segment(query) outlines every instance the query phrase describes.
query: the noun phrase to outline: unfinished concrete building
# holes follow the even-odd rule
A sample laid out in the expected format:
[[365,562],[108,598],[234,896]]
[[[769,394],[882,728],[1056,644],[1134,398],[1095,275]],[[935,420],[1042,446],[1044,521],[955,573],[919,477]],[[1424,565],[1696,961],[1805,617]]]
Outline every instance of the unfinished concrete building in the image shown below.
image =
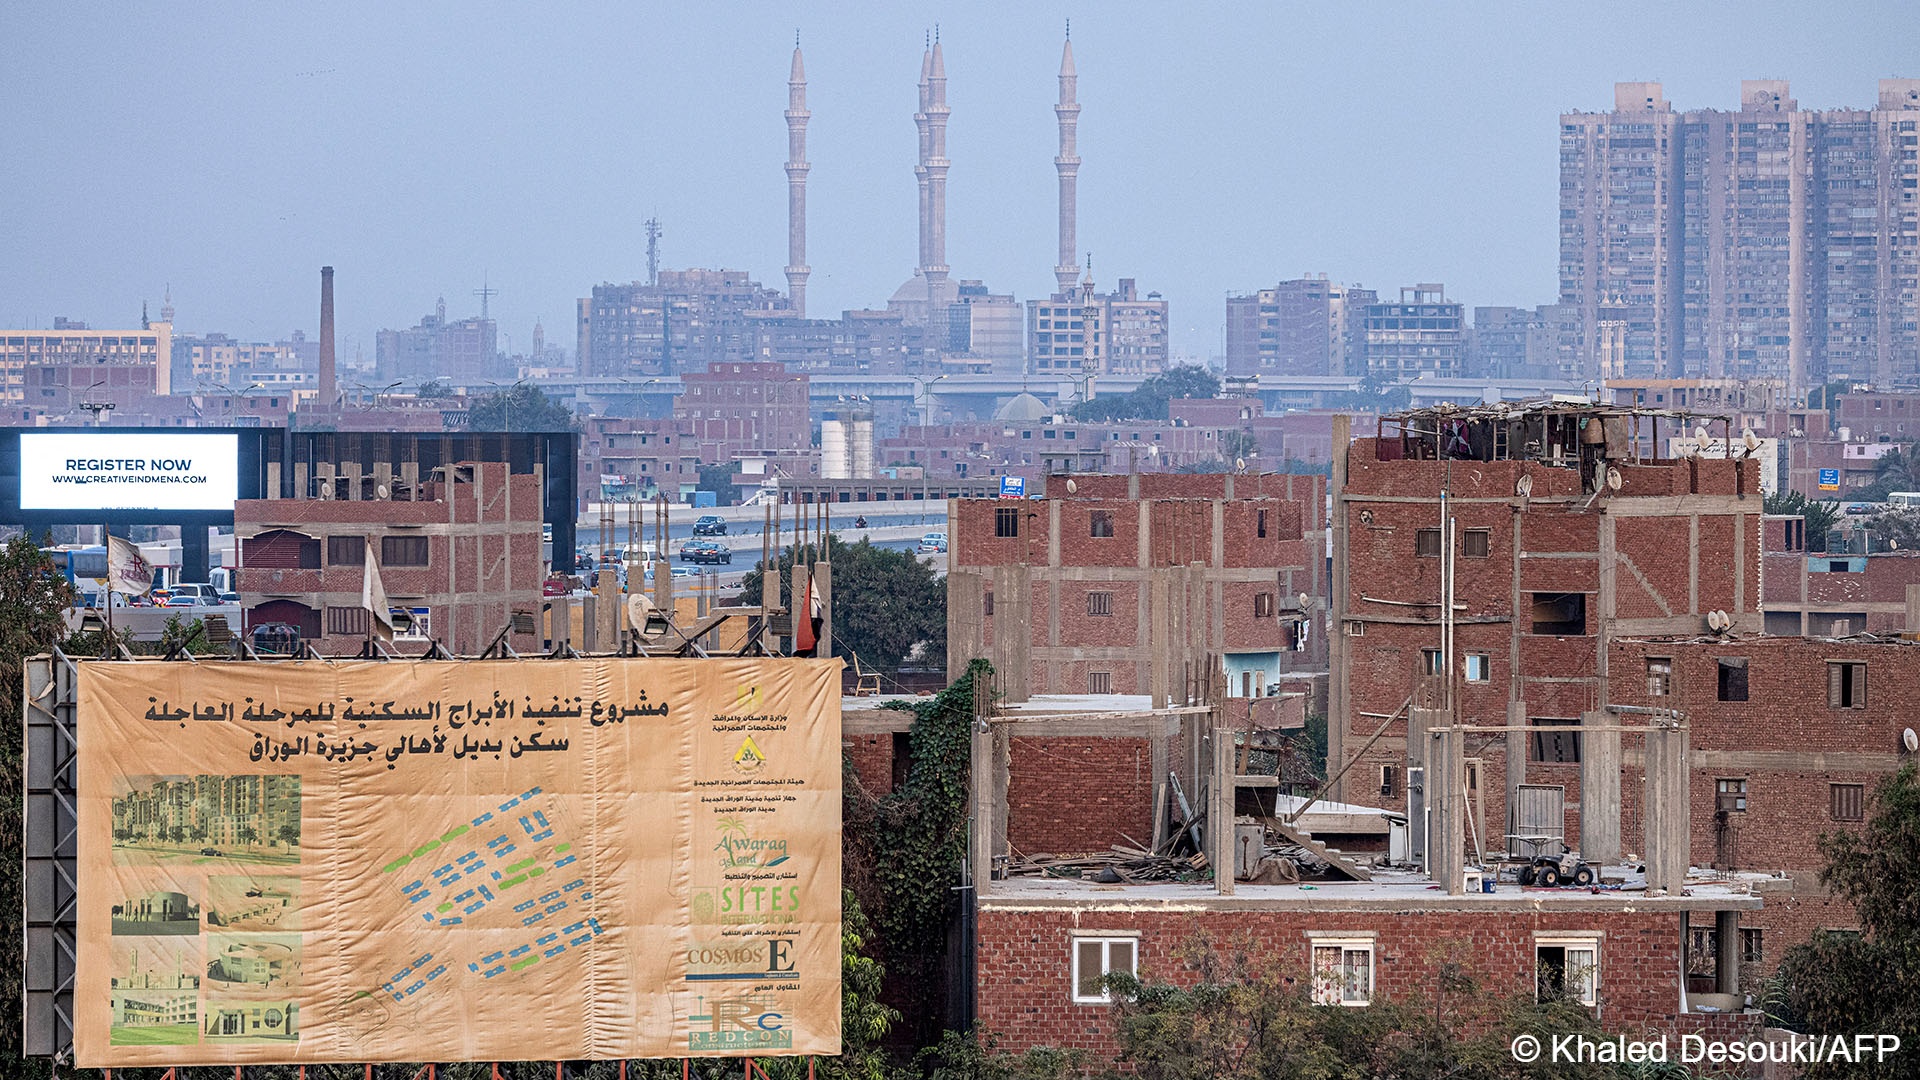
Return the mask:
[[1505,833],[1543,833],[1527,815],[1556,817],[1579,785],[1579,738],[1584,718],[1607,706],[1608,644],[1620,637],[1706,633],[1710,619],[1742,633],[1761,631],[1759,541],[1762,506],[1756,463],[1735,457],[1660,457],[1661,432],[1691,431],[1707,421],[1671,412],[1586,405],[1540,403],[1424,410],[1389,418],[1335,459],[1329,763],[1340,774],[1334,798],[1407,810],[1418,830],[1423,779],[1409,735],[1451,718],[1504,724],[1512,730],[1476,738],[1466,749],[1465,778],[1486,845],[1506,848]]

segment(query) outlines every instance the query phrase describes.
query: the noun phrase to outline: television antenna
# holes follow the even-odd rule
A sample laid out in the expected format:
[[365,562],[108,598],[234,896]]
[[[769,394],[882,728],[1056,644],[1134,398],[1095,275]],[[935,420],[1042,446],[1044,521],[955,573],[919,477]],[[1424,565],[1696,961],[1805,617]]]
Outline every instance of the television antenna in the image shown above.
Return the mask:
[[481,319],[485,320],[489,318],[489,302],[491,297],[500,294],[498,290],[490,289],[487,276],[483,271],[483,285],[481,289],[473,291],[473,294],[481,298],[482,302]]

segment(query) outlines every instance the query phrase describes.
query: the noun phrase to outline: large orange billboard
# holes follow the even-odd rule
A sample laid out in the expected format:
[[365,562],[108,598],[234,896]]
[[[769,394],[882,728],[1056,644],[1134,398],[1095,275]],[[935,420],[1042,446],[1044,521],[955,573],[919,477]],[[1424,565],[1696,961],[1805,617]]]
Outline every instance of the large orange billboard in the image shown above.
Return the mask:
[[208,663],[102,662],[79,664],[79,959],[73,1015],[76,1064],[86,1067],[230,1063],[584,1059],[839,1053],[840,1047],[840,663],[813,659],[586,660]]

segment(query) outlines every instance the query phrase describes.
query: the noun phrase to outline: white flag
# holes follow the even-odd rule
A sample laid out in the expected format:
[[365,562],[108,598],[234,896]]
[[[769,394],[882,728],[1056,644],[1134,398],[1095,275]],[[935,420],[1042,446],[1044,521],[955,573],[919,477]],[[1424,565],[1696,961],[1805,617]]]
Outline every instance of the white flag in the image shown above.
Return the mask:
[[372,538],[368,538],[363,544],[365,555],[365,565],[363,587],[363,605],[369,612],[371,621],[370,626],[384,640],[392,640],[394,632],[389,605],[372,547]]
[[131,595],[144,595],[152,591],[153,567],[134,544],[124,539],[108,535],[106,542],[107,549],[108,587],[111,591]]

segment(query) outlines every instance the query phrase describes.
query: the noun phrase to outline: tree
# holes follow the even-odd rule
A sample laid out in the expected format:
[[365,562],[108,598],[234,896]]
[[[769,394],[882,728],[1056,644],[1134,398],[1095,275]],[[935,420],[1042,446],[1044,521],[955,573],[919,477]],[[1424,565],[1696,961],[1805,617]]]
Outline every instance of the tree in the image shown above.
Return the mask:
[[422,399],[435,399],[448,397],[452,395],[451,386],[445,381],[434,379],[422,383],[417,387],[416,396]]
[[[1859,934],[1824,932],[1784,956],[1778,975],[1787,1015],[1776,1019],[1806,1034],[1880,1034],[1898,1036],[1904,1049],[1920,1045],[1920,771],[1911,760],[1881,784],[1874,799],[1874,814],[1862,832],[1843,831],[1821,835],[1819,846],[1828,863],[1819,875],[1823,885],[1853,906],[1863,929]],[[1893,1078],[1911,1075],[1912,1064],[1896,1055],[1884,1062],[1814,1064],[1804,1072],[1807,1080],[1835,1077]]]
[[1212,399],[1218,395],[1219,379],[1207,368],[1185,364],[1143,380],[1136,390],[1126,394],[1096,396],[1075,405],[1071,411],[1074,418],[1085,421],[1146,420],[1166,420],[1169,415],[1168,402],[1172,399]]
[[[30,539],[21,534],[0,546],[0,904],[6,913],[9,928],[0,937],[0,970],[15,974],[23,970],[22,839],[23,785],[21,750],[24,740],[21,696],[25,659],[49,650],[66,636],[65,611],[78,600],[70,583]],[[20,1024],[12,1023],[0,1028],[0,1072],[16,1076],[45,1076],[51,1071],[47,1061],[23,1062]],[[20,978],[10,976],[0,987],[0,1014],[18,1018],[23,1012]]]
[[715,492],[717,502],[721,505],[734,505],[736,491],[733,482],[735,471],[733,462],[700,465],[698,475],[699,490]]
[[277,835],[278,840],[290,851],[292,847],[297,845],[299,838],[299,827],[289,824],[283,824],[278,828]]
[[1876,480],[1872,486],[1880,491],[1875,499],[1884,499],[1887,493],[1896,491],[1909,492],[1920,491],[1920,451],[1912,444],[1905,444],[1884,454],[1876,461],[1875,468]]
[[572,410],[547,397],[538,387],[522,383],[504,390],[480,396],[468,406],[467,430],[479,432],[543,432],[576,430],[577,422]]
[[257,829],[251,825],[241,825],[236,831],[238,841],[244,845],[251,845],[259,836]]
[[1797,516],[1805,518],[1806,547],[1808,551],[1826,552],[1828,534],[1840,518],[1840,507],[1838,503],[1821,500],[1810,500],[1797,491],[1786,491],[1765,497],[1764,509],[1767,514]]
[[1873,517],[1869,526],[1873,538],[1884,542],[1892,549],[1909,551],[1920,550],[1920,511],[1912,508],[1902,508],[1883,512]]
[[[852,546],[830,536],[828,550],[832,565],[833,653],[846,659],[857,653],[863,668],[894,673],[917,646],[944,663],[946,582],[910,552],[874,547],[865,537]],[[792,547],[782,551],[777,562],[782,605],[791,607]],[[742,585],[742,594],[750,603],[759,600],[764,563],[747,572]],[[805,551],[809,558],[816,552],[810,545]]]

